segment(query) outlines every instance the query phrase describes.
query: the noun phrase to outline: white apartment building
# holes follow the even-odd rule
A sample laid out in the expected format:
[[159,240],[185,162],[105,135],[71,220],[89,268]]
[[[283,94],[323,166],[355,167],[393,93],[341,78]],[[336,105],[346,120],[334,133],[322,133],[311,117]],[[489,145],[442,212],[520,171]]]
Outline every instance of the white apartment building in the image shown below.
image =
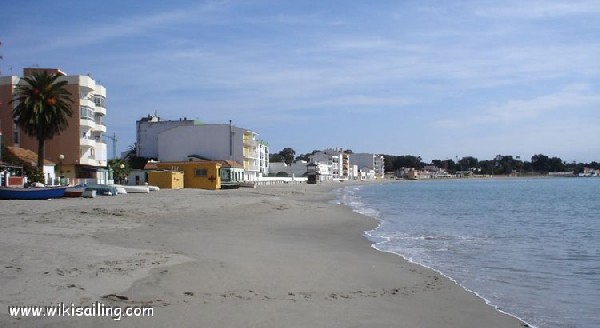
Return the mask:
[[258,134],[250,130],[234,126],[230,124],[203,124],[198,121],[187,120],[173,121],[162,121],[155,117],[151,117],[137,121],[138,156],[151,157],[166,162],[187,161],[190,156],[210,160],[234,160],[244,166],[244,181],[254,181],[268,174],[269,160],[269,152],[268,145],[263,141],[257,139]]
[[331,179],[342,180],[347,180],[351,178],[352,174],[352,170],[350,164],[350,159],[348,154],[344,152],[342,148],[330,148],[315,153],[309,157],[310,163],[317,164],[324,164],[328,166],[330,170],[326,170],[331,174]]
[[350,156],[350,160],[352,164],[357,166],[359,171],[365,174],[365,179],[371,179],[376,178],[380,179],[384,178],[385,171],[384,164],[384,156],[370,153],[353,153],[348,156]]

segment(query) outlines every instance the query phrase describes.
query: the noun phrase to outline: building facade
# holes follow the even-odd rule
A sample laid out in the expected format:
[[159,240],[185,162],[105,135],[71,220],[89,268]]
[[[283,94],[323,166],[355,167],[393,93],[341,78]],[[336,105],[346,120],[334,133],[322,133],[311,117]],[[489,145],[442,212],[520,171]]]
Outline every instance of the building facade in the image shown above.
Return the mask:
[[175,120],[162,120],[156,115],[149,115],[137,121],[136,122],[136,156],[141,157],[156,159],[159,157],[158,152],[158,137],[161,132],[177,127],[184,126],[191,126],[201,124],[199,121],[185,119]]
[[[221,163],[213,161],[183,161],[181,162],[158,162],[154,163],[158,169],[174,172],[183,172],[183,188],[191,188],[216,190],[221,188],[221,180],[220,173]],[[153,181],[149,175],[149,183],[152,185]]]
[[244,173],[243,181],[255,181],[263,176],[267,176],[269,164],[269,149],[267,144],[257,138],[258,134],[248,129],[240,128],[230,124],[204,124],[198,121],[187,120],[173,121],[161,121],[158,117],[150,117],[137,121],[137,150],[138,156],[156,158],[162,162],[170,162],[185,161],[192,157],[200,159],[220,161],[225,160],[235,161],[243,165]]
[[357,166],[358,170],[361,174],[359,175],[367,178],[365,179],[370,179],[374,178],[379,179],[383,179],[385,174],[384,161],[384,156],[370,153],[353,153],[349,155],[351,163]]
[[277,176],[298,177],[303,177],[307,176],[308,172],[308,167],[307,169],[308,162],[304,161],[297,161],[289,165],[283,162],[277,162],[269,164],[269,174],[272,176]]
[[328,171],[330,172],[332,179],[339,180],[349,180],[352,175],[352,168],[350,164],[350,159],[349,154],[345,152],[342,148],[330,148],[322,151],[316,152],[309,156],[310,162],[312,164],[323,164],[329,167]]
[[[45,158],[58,164],[58,168],[67,179],[91,179],[102,183],[108,179],[107,162],[107,146],[103,137],[107,130],[104,120],[107,113],[105,105],[106,101],[106,89],[89,76],[85,75],[80,76],[76,75],[69,76],[55,68],[25,68],[22,76],[30,76],[35,73],[45,71],[49,73],[62,75],[59,80],[67,81],[66,89],[70,92],[72,101],[71,108],[73,115],[68,120],[68,128],[46,142],[46,151]],[[23,77],[13,76],[1,76],[0,81],[0,130],[4,133],[4,145],[24,148],[37,152],[37,140],[22,133],[12,118],[12,112],[17,103],[9,103],[15,97],[17,86],[23,83]]]

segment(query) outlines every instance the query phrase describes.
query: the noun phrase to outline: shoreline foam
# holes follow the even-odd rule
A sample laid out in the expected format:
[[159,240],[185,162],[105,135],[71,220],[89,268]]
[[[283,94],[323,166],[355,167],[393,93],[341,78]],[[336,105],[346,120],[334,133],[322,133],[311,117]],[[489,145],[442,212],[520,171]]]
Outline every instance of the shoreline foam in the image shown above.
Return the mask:
[[[390,251],[382,249],[378,246],[386,243],[390,241],[388,237],[373,236],[371,233],[377,231],[383,223],[383,219],[377,215],[381,212],[376,209],[365,207],[360,209],[353,206],[354,202],[351,204],[344,204],[343,200],[339,200],[340,203],[349,207],[355,212],[362,215],[372,218],[378,221],[378,223],[376,227],[370,230],[364,231],[365,238],[367,238],[372,243],[371,247],[383,253],[390,253],[400,257],[402,259],[436,272],[447,279],[459,286],[466,291],[473,294],[484,301],[488,305],[501,313],[515,318],[521,321],[529,327],[535,328],[537,327],[527,322],[522,318],[516,315],[501,309],[495,304],[474,290],[472,290],[461,284],[457,280],[440,270],[408,257],[401,253],[394,251]],[[382,241],[376,242],[372,239],[383,239]],[[340,188],[341,191],[349,187]],[[375,215],[369,215],[369,213],[377,214]]]

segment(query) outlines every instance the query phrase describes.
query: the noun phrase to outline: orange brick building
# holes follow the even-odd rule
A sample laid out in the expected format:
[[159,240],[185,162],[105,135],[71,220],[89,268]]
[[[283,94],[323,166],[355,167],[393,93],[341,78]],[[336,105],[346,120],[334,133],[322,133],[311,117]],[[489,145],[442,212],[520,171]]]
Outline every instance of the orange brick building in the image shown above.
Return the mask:
[[[47,141],[45,159],[57,163],[57,170],[62,170],[64,176],[70,179],[91,179],[103,183],[108,179],[107,162],[107,146],[103,139],[103,135],[107,130],[104,120],[106,113],[105,103],[106,95],[106,89],[89,76],[69,76],[55,68],[25,68],[22,76],[29,76],[42,71],[64,75],[60,78],[67,81],[66,89],[71,93],[73,102],[71,108],[73,115],[68,120],[68,128],[52,139]],[[15,105],[9,103],[15,97],[16,87],[22,82],[22,78],[17,76],[0,76],[0,130],[3,134],[3,143],[8,146],[15,146],[37,151],[37,141],[19,130],[12,117],[12,112]]]

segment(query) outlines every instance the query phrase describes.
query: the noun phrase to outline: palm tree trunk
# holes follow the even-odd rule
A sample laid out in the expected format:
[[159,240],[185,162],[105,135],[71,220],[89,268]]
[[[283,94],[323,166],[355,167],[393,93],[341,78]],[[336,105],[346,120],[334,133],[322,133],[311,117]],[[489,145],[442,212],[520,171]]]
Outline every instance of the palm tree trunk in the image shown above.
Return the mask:
[[37,167],[39,172],[43,177],[44,171],[45,149],[45,140],[42,138],[38,138],[38,160]]

